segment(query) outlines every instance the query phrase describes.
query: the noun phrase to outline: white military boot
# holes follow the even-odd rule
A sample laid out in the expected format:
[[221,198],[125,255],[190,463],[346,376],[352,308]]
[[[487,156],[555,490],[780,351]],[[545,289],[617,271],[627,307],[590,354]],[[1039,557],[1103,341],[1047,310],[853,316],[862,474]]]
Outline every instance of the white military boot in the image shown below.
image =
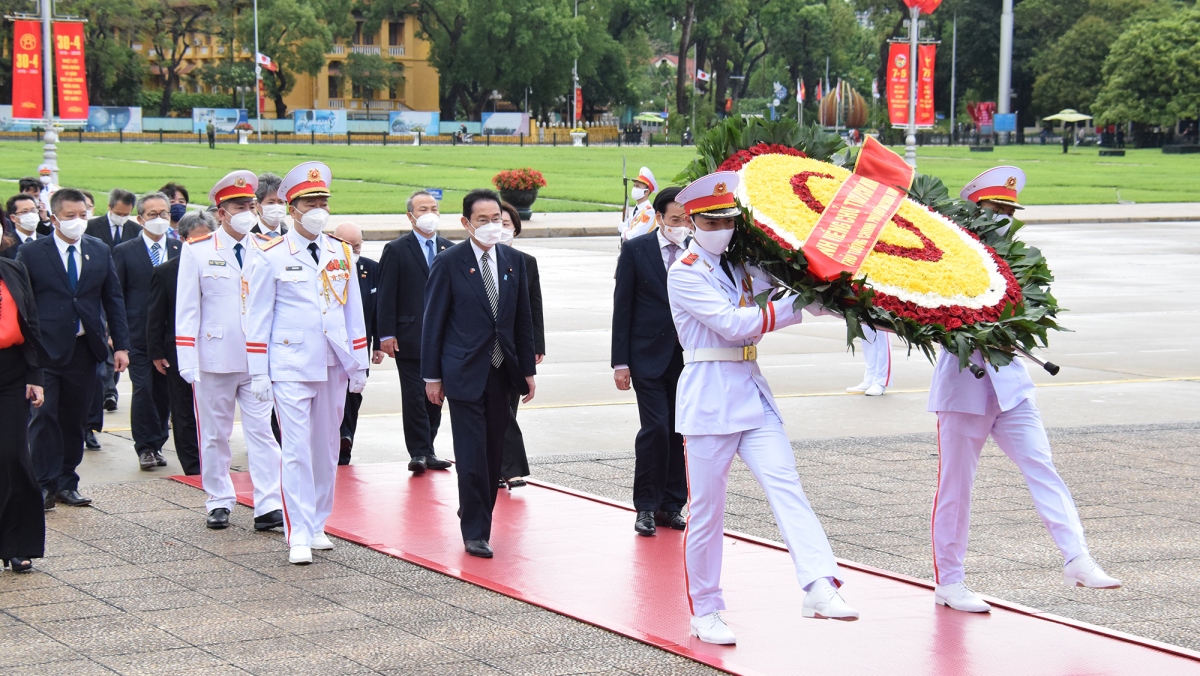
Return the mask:
[[846,389],[846,392],[850,393],[859,394],[863,394],[871,387],[872,383],[868,381],[864,381],[859,384],[855,386]]
[[953,609],[966,612],[983,613],[990,612],[991,606],[982,599],[962,582],[935,586],[935,601],[937,605],[947,606]]
[[692,616],[690,622],[692,635],[707,643],[721,645],[732,645],[736,643],[734,634],[716,611],[703,616]]
[[863,393],[867,396],[881,396],[886,393],[886,388],[882,385],[877,383],[872,385]]

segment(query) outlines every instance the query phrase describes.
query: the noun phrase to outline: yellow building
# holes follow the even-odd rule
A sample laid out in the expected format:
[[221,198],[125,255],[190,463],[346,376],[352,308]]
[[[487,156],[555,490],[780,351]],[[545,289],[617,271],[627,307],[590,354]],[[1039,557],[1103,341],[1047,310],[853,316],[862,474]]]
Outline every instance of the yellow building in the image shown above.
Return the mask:
[[[296,85],[284,99],[289,112],[296,109],[345,109],[351,119],[373,117],[385,120],[389,110],[435,111],[439,109],[439,74],[429,62],[429,43],[418,36],[419,21],[412,15],[382,22],[379,32],[371,33],[363,31],[364,20],[357,18],[357,27],[351,40],[335,43],[325,58],[325,65],[316,76],[298,74]],[[347,56],[354,53],[376,55],[402,66],[404,81],[396,90],[363,91],[344,75]],[[196,71],[205,64],[229,59],[228,48],[218,37],[206,34],[189,35],[189,47],[179,68],[181,92],[216,93],[199,81]],[[155,48],[150,42],[134,42],[130,45],[147,59],[151,76],[146,83],[148,87],[159,87]],[[264,119],[276,117],[274,101],[268,96],[261,115]],[[252,62],[252,49],[238,45],[237,61]]]

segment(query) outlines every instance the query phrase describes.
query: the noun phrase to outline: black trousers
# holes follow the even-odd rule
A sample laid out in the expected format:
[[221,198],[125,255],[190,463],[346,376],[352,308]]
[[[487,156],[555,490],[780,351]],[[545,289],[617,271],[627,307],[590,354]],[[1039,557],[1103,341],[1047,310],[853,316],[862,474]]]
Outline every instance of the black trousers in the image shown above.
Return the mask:
[[357,427],[358,417],[363,398],[362,393],[356,393],[350,392],[347,388],[345,403],[345,407],[340,429],[340,437],[343,439],[349,439],[353,441]]
[[88,422],[88,429],[95,432],[102,432],[104,421],[104,400],[111,396],[115,401],[118,396],[117,385],[121,374],[114,372],[113,351],[110,347],[107,360],[97,365],[97,389],[93,397]]
[[429,401],[426,395],[425,383],[420,374],[420,361],[412,359],[396,359],[401,386],[403,427],[406,446],[411,457],[435,455],[433,444],[440,426],[442,409]]
[[168,369],[166,379],[171,421],[171,426],[176,454],[185,475],[197,475],[201,474],[198,434],[192,386],[182,379],[177,369],[173,366]]
[[40,488],[34,473],[28,445],[28,427],[31,407],[25,396],[26,363],[21,347],[10,347],[0,350],[0,450],[0,559],[42,557],[44,553],[45,535],[45,522]]
[[522,431],[516,419],[517,410],[520,403],[521,397],[514,388],[509,390],[508,403],[511,415],[505,432],[503,459],[501,471],[501,476],[506,479],[529,476],[530,472]]
[[688,496],[687,478],[682,435],[675,432],[675,410],[678,381],[683,367],[682,355],[677,354],[660,378],[633,378],[632,383],[636,395],[641,426],[635,441],[634,505],[638,511],[682,511]]
[[131,425],[135,451],[139,455],[143,453],[160,451],[169,438],[168,417],[170,410],[167,377],[157,371],[144,349],[134,348],[129,351],[129,373],[132,386],[131,409]]
[[96,360],[89,347],[86,336],[79,336],[76,341],[70,361],[63,367],[44,369],[44,403],[40,408],[34,409],[29,428],[32,459],[38,482],[43,489],[55,493],[61,490],[77,490],[80,478],[75,471],[82,459],[86,423],[95,390]]
[[506,370],[491,368],[483,397],[473,401],[449,399],[461,512],[461,531],[464,540],[490,540],[493,508],[496,500],[501,471],[505,433],[511,416],[507,398],[512,388]]

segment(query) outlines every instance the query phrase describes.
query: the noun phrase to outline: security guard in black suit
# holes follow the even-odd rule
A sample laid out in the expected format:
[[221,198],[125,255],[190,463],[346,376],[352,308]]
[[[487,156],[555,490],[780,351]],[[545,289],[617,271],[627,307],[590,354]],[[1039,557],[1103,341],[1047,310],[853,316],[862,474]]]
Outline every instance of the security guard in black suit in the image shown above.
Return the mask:
[[[372,343],[372,364],[381,364],[384,354],[380,349],[376,323],[377,286],[379,264],[374,260],[360,257],[363,238],[361,229],[353,223],[343,223],[335,228],[334,235],[351,246],[364,309],[364,323],[367,337]],[[348,465],[350,461],[359,413],[363,397],[361,393],[347,391],[340,431],[341,440],[338,465]]]

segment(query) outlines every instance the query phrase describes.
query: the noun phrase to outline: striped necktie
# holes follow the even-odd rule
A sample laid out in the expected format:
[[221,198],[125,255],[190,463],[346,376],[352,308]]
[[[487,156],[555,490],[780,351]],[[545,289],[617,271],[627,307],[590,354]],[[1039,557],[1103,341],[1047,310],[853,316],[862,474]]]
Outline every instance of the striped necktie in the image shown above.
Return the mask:
[[150,250],[150,254],[152,265],[156,266],[160,264],[161,260],[161,249],[160,244],[156,242],[151,246]]
[[[498,291],[491,272],[490,257],[490,252],[484,252],[480,260],[481,273],[483,278],[486,292],[489,300],[492,316],[494,320],[498,317]],[[491,360],[493,367],[499,367],[503,361],[503,354],[498,338],[494,344]]]

